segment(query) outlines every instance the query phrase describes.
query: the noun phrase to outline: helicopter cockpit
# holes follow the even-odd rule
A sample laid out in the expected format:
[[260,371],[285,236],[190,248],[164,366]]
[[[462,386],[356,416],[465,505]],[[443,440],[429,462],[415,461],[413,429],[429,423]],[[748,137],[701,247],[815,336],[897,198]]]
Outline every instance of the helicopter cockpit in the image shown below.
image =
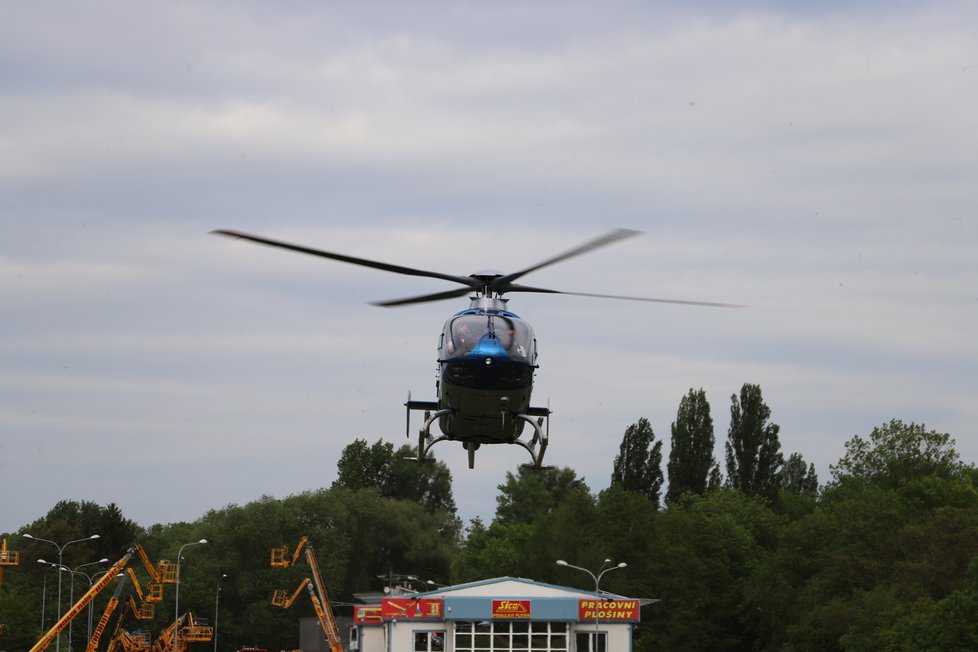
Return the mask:
[[528,324],[511,314],[475,313],[465,313],[452,318],[446,325],[444,334],[442,355],[446,358],[461,358],[473,355],[494,357],[504,355],[512,361],[533,365],[535,361],[534,338],[532,330]]

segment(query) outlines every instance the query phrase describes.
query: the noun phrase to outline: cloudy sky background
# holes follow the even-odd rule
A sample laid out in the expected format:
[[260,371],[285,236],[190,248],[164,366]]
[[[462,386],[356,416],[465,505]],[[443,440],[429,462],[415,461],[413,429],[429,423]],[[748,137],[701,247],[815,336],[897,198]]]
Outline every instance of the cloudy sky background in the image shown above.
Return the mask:
[[[965,461],[978,461],[978,216],[978,7],[971,2],[731,3],[443,2],[133,3],[93,2],[4,3],[0,15],[0,532],[22,528],[64,498],[116,503],[141,525],[196,519],[212,508],[329,486],[342,448],[356,437],[405,444],[403,400],[434,398],[435,346],[440,327],[465,299],[396,309],[375,308],[365,302],[450,289],[439,281],[396,276],[207,235],[214,228],[239,229],[347,254],[462,275],[486,268],[518,270],[615,227],[640,228],[644,235],[528,276],[524,282],[558,289],[751,304],[747,310],[721,310],[555,296],[513,295],[510,306],[534,325],[541,347],[534,402],[553,408],[548,463],[574,468],[595,491],[606,487],[624,428],[645,416],[667,445],[680,398],[691,388],[704,387],[712,406],[720,460],[732,395],[746,382],[760,384],[787,453],[801,452],[825,482],[849,439],[895,417],[953,435]],[[461,516],[492,518],[497,485],[529,457],[517,447],[483,447],[471,472],[460,447],[443,443],[434,452],[451,467]]]

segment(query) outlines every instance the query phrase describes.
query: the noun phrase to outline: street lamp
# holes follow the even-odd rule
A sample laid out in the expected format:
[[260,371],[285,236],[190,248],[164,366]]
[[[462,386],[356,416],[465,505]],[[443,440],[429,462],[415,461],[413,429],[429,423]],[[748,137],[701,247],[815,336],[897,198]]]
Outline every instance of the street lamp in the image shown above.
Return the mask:
[[227,574],[222,574],[217,583],[215,602],[214,629],[213,639],[214,643],[214,652],[217,652],[218,622],[219,608],[219,600],[221,588],[221,581],[227,577]]
[[37,562],[44,564],[47,566],[44,572],[42,594],[41,616],[40,631],[42,635],[46,631],[44,627],[45,623],[46,597],[46,586],[47,572],[53,568],[57,568],[57,565],[46,561],[42,559],[38,559]]
[[595,593],[596,597],[595,614],[595,627],[593,643],[591,647],[593,652],[597,652],[599,628],[599,610],[596,603],[600,600],[600,594],[599,585],[601,577],[606,573],[613,570],[627,567],[627,563],[623,562],[613,566],[610,559],[605,559],[602,564],[597,573],[585,568],[571,564],[563,560],[557,560],[555,564],[565,567],[573,568],[586,573],[591,576],[595,583]]
[[180,578],[181,561],[184,548],[193,545],[204,544],[208,543],[206,539],[200,539],[199,541],[183,544],[179,549],[176,561],[175,590],[175,610],[174,633],[174,645],[173,650],[178,652],[179,648],[179,600]]
[[[33,536],[29,533],[25,533],[21,536],[28,539],[49,543],[58,548],[58,566],[63,568],[63,551],[69,544],[91,540],[99,539],[101,535],[95,534],[88,537],[69,541],[61,546],[53,541]],[[61,573],[59,570],[58,579],[58,621],[61,617],[61,602],[62,588]],[[60,651],[60,644],[61,634],[59,633],[57,637],[56,650]]]

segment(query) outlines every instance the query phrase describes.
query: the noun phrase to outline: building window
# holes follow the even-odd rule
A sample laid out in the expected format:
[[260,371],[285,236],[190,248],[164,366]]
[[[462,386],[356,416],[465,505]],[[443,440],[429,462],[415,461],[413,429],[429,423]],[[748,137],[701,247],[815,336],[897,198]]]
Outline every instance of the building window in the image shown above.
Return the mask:
[[417,632],[414,633],[414,652],[443,652],[445,649],[445,633],[442,631],[427,631]]
[[576,652],[607,652],[607,632],[588,632],[578,631],[576,635]]
[[462,622],[456,623],[454,635],[454,652],[569,652],[568,643],[567,624],[562,622],[501,621],[495,622],[481,621],[483,622]]

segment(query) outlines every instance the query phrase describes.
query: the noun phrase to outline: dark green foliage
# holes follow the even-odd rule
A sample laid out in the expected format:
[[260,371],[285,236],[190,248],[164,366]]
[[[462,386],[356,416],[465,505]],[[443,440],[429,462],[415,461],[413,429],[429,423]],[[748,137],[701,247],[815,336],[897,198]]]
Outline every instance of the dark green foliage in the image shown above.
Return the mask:
[[815,497],[818,492],[818,478],[813,464],[806,465],[800,453],[792,453],[784,465],[782,472],[782,488],[792,493]]
[[[209,512],[197,521],[139,528],[114,506],[64,500],[24,531],[61,542],[99,532],[103,539],[70,545],[64,559],[73,567],[105,556],[115,560],[134,539],[155,559],[174,560],[181,545],[204,538],[210,543],[185,548],[179,609],[212,621],[220,581],[220,646],[224,651],[255,643],[271,649],[295,649],[298,618],[314,615],[304,595],[287,611],[270,604],[273,589],[293,590],[308,573],[303,557],[290,569],[270,568],[269,550],[286,546],[291,554],[302,535],[310,537],[332,601],[347,602],[354,593],[381,589],[380,575],[401,571],[444,584],[510,575],[587,589],[594,585],[586,574],[554,564],[557,559],[596,570],[605,559],[629,564],[603,576],[601,589],[660,601],[644,608],[634,641],[635,652],[701,650],[774,652],[876,650],[978,650],[978,471],[961,463],[949,437],[893,420],[866,438],[854,438],[833,470],[834,480],[819,493],[814,470],[798,453],[790,456],[778,474],[774,499],[764,492],[718,486],[716,464],[705,492],[685,491],[662,510],[644,494],[616,483],[595,496],[573,469],[519,470],[499,486],[496,514],[490,523],[473,520],[463,538],[453,510],[435,504],[430,496],[451,496],[450,482],[428,467],[399,469],[392,445],[358,443],[344,452],[340,477],[332,487],[278,499],[270,497]],[[21,552],[22,565],[7,571],[0,595],[0,619],[7,627],[0,649],[28,650],[38,636],[44,567],[29,561],[56,551],[48,544],[32,542],[15,533],[8,535],[10,548]],[[778,435],[757,389],[747,386],[735,405],[740,412],[739,441],[761,432],[759,449]],[[173,619],[173,587],[168,585],[154,621],[125,623],[130,629],[143,625],[155,634]],[[56,572],[47,572],[48,626],[53,621]],[[104,609],[110,590],[93,604],[96,616]],[[75,650],[84,628],[75,627]],[[137,564],[137,575],[145,582],[147,573]]]
[[663,478],[661,466],[662,460],[662,441],[655,441],[655,435],[647,418],[640,418],[638,422],[627,427],[621,443],[619,454],[614,461],[611,484],[643,495],[658,506],[660,498]]
[[494,521],[504,524],[528,524],[543,516],[553,513],[568,496],[575,492],[589,492],[588,488],[582,479],[577,478],[576,472],[568,468],[545,468],[537,470],[523,466],[519,468],[517,475],[507,472],[505,483],[498,486],[500,493],[497,497],[497,508]]
[[763,400],[759,386],[745,383],[741,390],[739,400],[737,395],[731,395],[731,417],[726,447],[727,485],[750,495],[758,495],[773,500],[776,496],[781,484],[780,479],[781,468],[784,462],[780,450],[779,425],[768,422],[771,412]]
[[896,487],[907,481],[928,475],[943,477],[963,477],[967,471],[954,448],[955,441],[947,434],[927,430],[923,424],[906,424],[896,419],[874,429],[867,440],[856,436],[846,443],[846,455],[831,469],[835,482],[851,479],[875,483],[892,488]]
[[433,459],[423,465],[407,459],[416,455],[416,451],[409,446],[403,446],[395,452],[391,443],[379,440],[369,447],[365,440],[358,439],[344,449],[337,465],[338,475],[332,486],[355,490],[371,488],[377,489],[383,497],[418,502],[431,514],[443,509],[454,514],[456,507],[452,493],[452,476],[445,464]]
[[[667,467],[669,482],[666,501],[675,502],[684,493],[704,494],[710,486],[711,471],[720,474],[713,455],[715,440],[713,424],[705,392],[702,388],[697,391],[690,389],[680,402],[676,421],[672,424],[671,435],[671,448]],[[713,479],[719,486],[719,478]]]

